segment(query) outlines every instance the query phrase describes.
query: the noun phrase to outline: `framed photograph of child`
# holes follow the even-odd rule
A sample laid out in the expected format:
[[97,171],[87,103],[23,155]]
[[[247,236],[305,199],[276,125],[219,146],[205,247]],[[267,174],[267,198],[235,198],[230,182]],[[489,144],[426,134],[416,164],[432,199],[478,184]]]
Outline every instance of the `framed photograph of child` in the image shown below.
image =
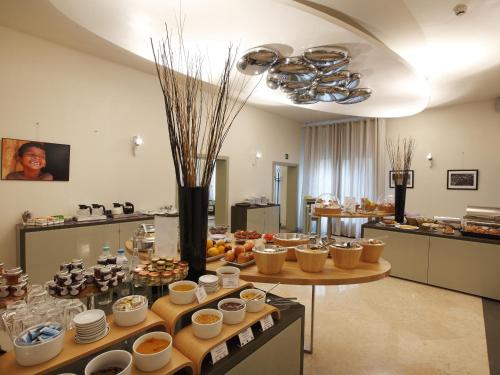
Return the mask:
[[2,138],[1,167],[1,180],[49,181],[69,181],[70,151],[70,145],[52,143],[8,138]]

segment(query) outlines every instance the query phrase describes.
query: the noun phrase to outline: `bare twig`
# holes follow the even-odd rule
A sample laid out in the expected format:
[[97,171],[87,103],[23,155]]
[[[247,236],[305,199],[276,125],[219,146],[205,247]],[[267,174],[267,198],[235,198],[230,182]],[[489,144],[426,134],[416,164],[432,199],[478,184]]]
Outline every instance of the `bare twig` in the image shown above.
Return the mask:
[[396,142],[390,139],[386,139],[386,146],[392,171],[394,172],[395,185],[406,185],[408,177],[408,172],[410,169],[415,147],[415,140],[412,138],[403,138],[402,143],[399,137],[398,137]]

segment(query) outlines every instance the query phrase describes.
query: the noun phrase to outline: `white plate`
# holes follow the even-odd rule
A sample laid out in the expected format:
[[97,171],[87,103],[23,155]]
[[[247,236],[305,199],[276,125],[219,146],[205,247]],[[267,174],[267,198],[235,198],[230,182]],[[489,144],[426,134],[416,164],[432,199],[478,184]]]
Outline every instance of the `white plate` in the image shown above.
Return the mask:
[[82,326],[91,325],[99,321],[104,318],[105,320],[105,314],[103,310],[95,309],[91,309],[93,310],[88,310],[80,313],[76,315],[73,319],[74,323],[78,326]]
[[109,332],[110,330],[108,325],[102,335],[89,339],[82,339],[77,336],[75,336],[75,342],[79,344],[86,344],[94,342],[99,340],[105,337]]
[[406,225],[397,225],[396,227],[403,230],[418,230],[419,228],[418,226]]
[[220,254],[212,257],[207,257],[206,260],[207,262],[211,262],[222,258],[225,257],[225,252],[224,254]]

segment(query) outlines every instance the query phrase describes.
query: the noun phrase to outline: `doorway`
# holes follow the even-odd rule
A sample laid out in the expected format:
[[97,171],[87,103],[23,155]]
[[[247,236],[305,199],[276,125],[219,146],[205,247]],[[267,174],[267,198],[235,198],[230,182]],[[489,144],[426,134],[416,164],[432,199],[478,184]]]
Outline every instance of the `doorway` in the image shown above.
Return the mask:
[[280,205],[280,229],[290,232],[296,232],[297,230],[298,176],[298,165],[293,163],[273,162],[272,187],[273,185],[273,200],[275,203]]

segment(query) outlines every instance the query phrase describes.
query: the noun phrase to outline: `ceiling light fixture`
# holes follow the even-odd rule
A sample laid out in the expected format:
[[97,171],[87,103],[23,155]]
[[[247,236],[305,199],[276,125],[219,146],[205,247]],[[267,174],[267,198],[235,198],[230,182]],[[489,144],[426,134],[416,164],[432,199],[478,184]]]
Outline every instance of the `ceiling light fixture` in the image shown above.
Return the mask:
[[362,74],[350,72],[347,68],[351,60],[349,53],[345,48],[330,45],[309,48],[300,56],[282,57],[278,51],[267,47],[257,47],[249,50],[238,60],[237,67],[240,72],[247,75],[258,75],[267,72],[266,82],[268,87],[274,90],[280,88],[294,104],[314,104],[318,102],[335,102],[341,104],[353,104],[361,102],[369,98],[372,92],[370,88],[358,88]]
[[454,13],[456,16],[460,16],[464,15],[467,11],[467,5],[463,4],[457,4],[453,9]]

